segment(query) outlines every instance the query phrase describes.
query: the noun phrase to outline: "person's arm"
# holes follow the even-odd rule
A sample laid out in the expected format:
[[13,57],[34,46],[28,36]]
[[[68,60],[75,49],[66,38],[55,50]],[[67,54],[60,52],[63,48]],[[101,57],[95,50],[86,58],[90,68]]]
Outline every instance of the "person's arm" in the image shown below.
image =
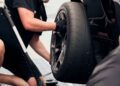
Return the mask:
[[56,23],[52,22],[46,22],[36,18],[34,18],[34,13],[32,11],[22,7],[19,7],[18,10],[19,15],[23,25],[25,29],[30,31],[39,32],[44,31],[55,30],[56,26]]
[[48,51],[47,51],[45,47],[40,40],[39,35],[34,35],[31,41],[30,42],[30,46],[41,56],[46,60],[49,62],[50,62],[50,55]]

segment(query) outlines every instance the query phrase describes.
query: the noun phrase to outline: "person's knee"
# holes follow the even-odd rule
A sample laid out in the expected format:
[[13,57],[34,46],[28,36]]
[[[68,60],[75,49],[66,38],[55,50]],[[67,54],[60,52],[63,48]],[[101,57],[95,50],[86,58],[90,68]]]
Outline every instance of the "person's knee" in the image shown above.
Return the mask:
[[37,83],[35,78],[34,77],[30,77],[32,78],[29,78],[28,82],[29,86],[37,86]]
[[34,78],[36,77],[30,77],[28,81],[29,86],[37,86],[38,85],[37,82],[38,82],[40,86],[43,85],[41,86],[46,86],[46,79],[45,81],[44,77],[40,76],[38,79],[38,81]]
[[4,57],[5,49],[4,43],[0,38],[0,67],[2,65]]
[[10,82],[14,84],[12,85],[19,86],[29,86],[29,84],[21,78],[14,76],[11,77],[12,82]]

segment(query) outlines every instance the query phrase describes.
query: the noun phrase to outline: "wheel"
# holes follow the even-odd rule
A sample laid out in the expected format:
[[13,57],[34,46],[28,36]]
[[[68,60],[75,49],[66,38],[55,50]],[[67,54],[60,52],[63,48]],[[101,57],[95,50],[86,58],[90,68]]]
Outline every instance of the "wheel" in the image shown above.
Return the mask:
[[60,8],[57,14],[55,21],[64,20],[65,20],[66,24],[66,28],[65,30],[61,32],[54,31],[52,32],[51,45],[50,49],[51,48],[50,52],[51,56],[51,68],[54,76],[57,80],[65,82],[78,83],[86,83],[96,63],[93,53],[91,42],[91,40],[88,25],[86,16],[85,11],[83,4],[75,2],[66,2],[68,3],[64,3]]

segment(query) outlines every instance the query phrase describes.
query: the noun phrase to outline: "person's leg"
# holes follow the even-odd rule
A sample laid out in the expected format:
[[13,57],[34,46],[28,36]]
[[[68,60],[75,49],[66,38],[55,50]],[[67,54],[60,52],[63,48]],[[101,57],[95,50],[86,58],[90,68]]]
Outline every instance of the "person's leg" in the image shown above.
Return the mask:
[[[0,83],[3,83],[17,86],[28,86],[27,82],[26,82],[20,78],[17,77],[12,75],[0,74]],[[0,39],[0,67],[1,67],[4,60],[5,48],[3,41]]]
[[47,61],[50,62],[50,55],[48,51],[45,47],[43,43],[41,42],[40,37],[40,36],[36,34],[36,35],[33,36],[30,42],[31,47],[37,52],[35,53],[37,53]]
[[101,63],[97,65],[94,70],[87,84],[87,86],[120,86],[120,45],[118,48],[113,51],[104,59],[100,62]]
[[[33,62],[27,54],[28,53],[20,52],[22,51],[18,49],[14,51],[7,50],[7,52],[6,52],[4,61],[3,66],[7,69],[9,70],[17,76],[23,79],[28,82],[29,86],[40,86],[38,85],[37,85],[39,81],[40,84],[42,81],[41,79],[38,80],[36,79],[40,78],[41,77],[41,73],[40,72]],[[7,65],[10,64],[12,65]],[[35,81],[37,80],[37,82]],[[43,86],[42,84],[41,86]]]
[[13,75],[0,74],[0,83],[12,85],[17,86],[29,86],[27,82],[20,78]]

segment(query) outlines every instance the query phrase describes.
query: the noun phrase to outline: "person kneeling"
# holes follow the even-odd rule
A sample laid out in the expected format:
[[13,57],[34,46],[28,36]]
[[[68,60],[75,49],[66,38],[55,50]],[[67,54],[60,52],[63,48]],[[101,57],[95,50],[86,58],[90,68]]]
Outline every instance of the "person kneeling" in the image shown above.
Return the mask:
[[[13,75],[9,75],[0,73],[0,83],[3,84],[1,83],[6,84],[17,86],[29,86],[27,82],[22,79],[18,77]],[[5,50],[4,42],[0,39],[0,67],[1,67],[4,60],[4,56]]]

